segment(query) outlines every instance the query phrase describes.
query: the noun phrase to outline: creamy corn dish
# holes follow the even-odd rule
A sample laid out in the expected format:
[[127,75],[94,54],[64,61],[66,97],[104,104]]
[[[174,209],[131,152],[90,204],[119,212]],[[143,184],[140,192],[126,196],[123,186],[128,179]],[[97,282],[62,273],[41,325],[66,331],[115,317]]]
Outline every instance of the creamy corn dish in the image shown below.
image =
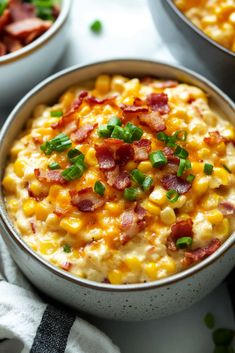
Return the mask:
[[54,265],[77,276],[94,281],[115,284],[141,283],[161,279],[183,270],[201,261],[216,251],[235,229],[235,128],[211,108],[206,94],[199,88],[174,81],[158,80],[153,78],[131,79],[118,75],[99,75],[96,80],[67,90],[54,106],[40,105],[35,110],[25,129],[12,146],[3,181],[7,209],[14,226],[28,245],[36,252]]
[[174,0],[176,5],[193,23],[207,35],[215,41],[231,51],[235,51],[235,0]]

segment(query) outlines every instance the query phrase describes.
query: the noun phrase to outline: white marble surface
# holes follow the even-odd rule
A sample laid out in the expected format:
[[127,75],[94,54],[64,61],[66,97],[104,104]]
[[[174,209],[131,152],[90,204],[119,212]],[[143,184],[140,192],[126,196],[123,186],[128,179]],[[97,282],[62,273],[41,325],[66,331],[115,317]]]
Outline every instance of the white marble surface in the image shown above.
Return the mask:
[[[71,38],[63,58],[54,71],[73,65],[105,59],[122,57],[135,58],[144,58],[164,60],[170,62],[174,62],[174,60],[162,43],[155,29],[147,4],[147,0],[74,0],[71,27]],[[188,310],[164,319],[138,323],[115,322],[92,318],[88,319],[110,336],[123,353],[212,353],[213,349],[211,334],[203,323],[203,317],[209,310],[215,314],[218,326],[235,327],[229,295],[225,286],[221,286],[209,296]],[[89,26],[94,19],[100,19],[103,24],[103,32],[99,35],[95,35],[90,31]],[[7,112],[1,112],[1,121],[5,120]],[[14,107],[8,107],[8,111]]]

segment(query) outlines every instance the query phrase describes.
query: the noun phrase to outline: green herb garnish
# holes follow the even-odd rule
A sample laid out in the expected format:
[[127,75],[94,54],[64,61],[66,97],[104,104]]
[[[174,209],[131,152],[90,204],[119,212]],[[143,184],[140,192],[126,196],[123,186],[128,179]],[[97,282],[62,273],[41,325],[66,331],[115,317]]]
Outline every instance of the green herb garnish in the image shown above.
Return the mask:
[[176,190],[172,189],[171,189],[167,191],[166,195],[169,202],[174,203],[177,201],[180,195],[179,194]]
[[155,151],[150,153],[149,156],[150,161],[152,165],[154,168],[158,168],[163,166],[167,164],[167,160],[162,151],[158,150],[160,151]]
[[48,167],[49,169],[53,170],[60,169],[61,168],[60,164],[56,162],[53,162],[49,164]]
[[62,152],[67,149],[71,147],[72,143],[68,136],[66,134],[62,133],[61,133],[51,140],[47,141],[40,146],[40,148],[46,155],[50,155],[53,151],[58,152]]
[[94,191],[98,194],[102,196],[104,195],[105,191],[105,186],[100,181],[96,181],[95,185],[94,186]]
[[99,20],[95,20],[95,21],[91,23],[90,28],[94,33],[99,34],[102,30],[102,22]]
[[177,247],[181,249],[187,248],[188,247],[192,245],[192,241],[193,241],[191,237],[180,237],[182,238],[177,239],[176,244]]
[[213,165],[208,163],[205,163],[204,166],[204,173],[207,175],[211,175],[213,171]]

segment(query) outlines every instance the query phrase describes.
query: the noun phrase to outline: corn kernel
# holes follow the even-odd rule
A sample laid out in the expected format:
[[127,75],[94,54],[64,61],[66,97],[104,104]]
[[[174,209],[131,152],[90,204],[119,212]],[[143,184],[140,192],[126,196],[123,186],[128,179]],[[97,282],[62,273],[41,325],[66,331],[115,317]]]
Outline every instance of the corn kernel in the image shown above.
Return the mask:
[[41,254],[48,255],[52,254],[53,253],[58,249],[58,245],[54,242],[48,241],[42,241],[44,242],[40,242],[39,246],[39,250]]
[[35,214],[37,219],[40,220],[45,220],[50,212],[50,206],[45,203],[43,201],[38,203],[37,202],[35,209]]
[[210,186],[212,188],[217,188],[221,185],[227,186],[229,182],[229,174],[224,168],[216,167],[213,170],[212,181],[211,179]]
[[138,168],[138,169],[144,173],[146,173],[152,170],[152,165],[150,161],[143,161],[139,163]]
[[126,80],[123,76],[117,75],[113,76],[113,77],[111,81],[111,89],[113,90],[121,93],[122,92],[124,88],[124,84],[126,81]]
[[89,114],[91,110],[89,106],[87,105],[86,105],[82,107],[79,113],[79,116],[83,116],[81,117],[88,115]]
[[65,217],[61,220],[60,225],[60,227],[69,233],[73,234],[77,234],[81,229],[83,225],[82,221],[79,219],[71,217]]
[[114,269],[116,270],[111,271],[108,275],[108,278],[111,284],[121,284],[122,282],[122,275],[121,271]]
[[11,149],[10,154],[11,152],[11,156],[14,158],[17,157],[17,156],[19,153],[20,152],[24,149],[24,144],[20,141],[16,143],[15,143]]
[[229,221],[227,218],[224,218],[223,221],[215,226],[214,231],[217,235],[218,238],[221,239],[222,239],[228,236],[230,232],[230,228]]
[[51,202],[55,202],[58,195],[61,190],[63,190],[63,188],[61,186],[57,185],[53,185],[50,187],[49,194],[49,198]]
[[124,204],[121,199],[121,201],[115,202],[106,202],[105,206],[105,210],[107,210],[111,213],[115,215],[119,215],[123,210],[124,208]]
[[131,161],[127,163],[126,166],[126,170],[130,171],[131,170],[135,169],[137,165],[134,161]]
[[158,265],[157,263],[153,262],[148,262],[150,263],[146,263],[144,267],[144,270],[146,274],[149,278],[151,280],[155,280],[157,279]]
[[176,264],[173,258],[172,258],[168,256],[164,256],[158,263],[158,271],[157,275],[158,279],[168,276],[176,272]]
[[176,220],[176,218],[174,210],[170,207],[165,207],[160,213],[160,217],[163,223],[167,225],[169,225],[173,224]]
[[110,88],[110,76],[108,75],[99,75],[96,80],[95,85],[96,90],[100,93],[103,94],[105,94],[109,92]]
[[96,152],[94,148],[90,147],[87,152],[85,156],[85,161],[88,165],[93,166],[97,165],[98,163],[96,157]]
[[193,190],[199,195],[201,195],[207,192],[209,185],[209,180],[207,176],[196,176],[196,177],[193,182],[192,187]]
[[151,201],[156,204],[161,206],[162,205],[165,203],[166,203],[166,192],[161,186],[157,186],[149,196],[150,201]]
[[14,198],[8,198],[7,203],[7,208],[12,212],[16,212],[18,208],[18,204],[19,204],[18,200]]
[[176,202],[172,203],[171,206],[171,207],[176,208],[180,208],[184,206],[187,200],[186,196],[185,195],[181,195]]
[[7,192],[12,193],[14,193],[16,190],[16,184],[15,179],[12,175],[9,175],[5,176],[2,183],[3,183],[3,185]]
[[133,256],[129,256],[124,259],[124,261],[127,266],[131,271],[135,271],[136,272],[141,270],[141,263],[139,259],[137,257]]
[[201,149],[197,152],[199,160],[200,159],[207,159],[209,156],[210,158],[211,152],[208,148],[203,148]]
[[35,212],[36,205],[36,201],[33,199],[28,199],[23,202],[23,210],[24,214],[28,217],[32,216]]
[[143,203],[142,206],[150,213],[156,216],[158,216],[159,215],[161,210],[160,207],[159,207],[151,202],[152,201],[147,201]]
[[24,161],[20,159],[17,159],[14,164],[14,170],[15,174],[19,177],[22,177],[23,176],[25,171],[26,165]]
[[230,140],[234,140],[235,138],[235,128],[232,126],[230,126],[226,128],[227,129],[223,131],[223,135],[226,139]]
[[67,92],[63,94],[59,101],[60,101],[61,104],[66,108],[68,108],[72,103],[75,97],[75,95],[73,91],[67,91]]
[[194,174],[201,173],[203,172],[204,164],[199,162],[193,162],[191,163],[192,167],[192,170]]
[[213,194],[205,197],[202,202],[202,207],[207,210],[208,210],[218,207],[220,196],[214,193]]
[[222,222],[223,218],[223,215],[219,210],[215,209],[213,210],[211,210],[206,213],[206,217],[210,223],[211,222],[213,224],[217,224]]

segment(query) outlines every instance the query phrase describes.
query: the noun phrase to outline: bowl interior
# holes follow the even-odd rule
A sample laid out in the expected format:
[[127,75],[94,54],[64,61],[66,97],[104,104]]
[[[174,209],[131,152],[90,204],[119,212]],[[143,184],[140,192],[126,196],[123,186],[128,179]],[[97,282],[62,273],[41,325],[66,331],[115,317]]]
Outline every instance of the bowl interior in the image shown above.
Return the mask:
[[[206,91],[209,97],[211,107],[218,112],[226,119],[235,124],[235,106],[233,102],[217,88],[199,75],[195,74],[188,70],[158,62],[154,62],[141,60],[115,60],[79,67],[73,67],[62,71],[45,80],[29,92],[18,104],[12,112],[4,125],[0,134],[0,165],[3,166],[0,170],[0,175],[2,179],[7,158],[7,155],[12,143],[24,126],[26,121],[29,119],[35,107],[39,104],[48,104],[55,103],[59,96],[67,89],[73,85],[88,81],[103,73],[110,74],[121,74],[130,77],[138,77],[151,76],[166,79],[171,79],[197,86]],[[159,286],[184,277],[198,270],[223,253],[226,249],[232,245],[235,239],[235,233],[221,246],[217,252],[197,265],[189,269],[162,280],[155,282],[141,284],[113,286],[102,284],[98,284],[94,282],[78,278],[54,267],[28,247],[17,232],[13,228],[8,216],[5,208],[3,192],[1,188],[0,195],[0,215],[3,222],[7,228],[11,230],[11,236],[29,253],[35,258],[53,271],[63,275],[64,277],[69,278],[76,282],[85,283],[97,288],[112,287],[118,289],[126,290],[132,288]]]

